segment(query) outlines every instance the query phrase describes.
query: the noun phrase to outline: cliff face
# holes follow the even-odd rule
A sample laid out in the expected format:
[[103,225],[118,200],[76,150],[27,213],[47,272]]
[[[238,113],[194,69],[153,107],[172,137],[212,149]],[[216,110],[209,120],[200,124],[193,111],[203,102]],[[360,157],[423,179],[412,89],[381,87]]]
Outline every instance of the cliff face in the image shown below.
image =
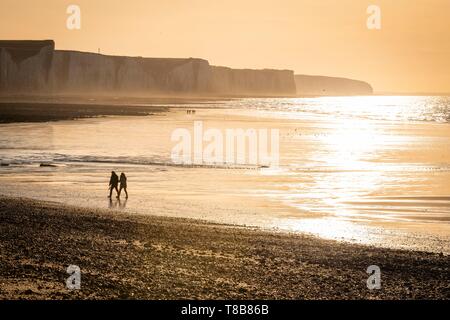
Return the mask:
[[371,95],[373,92],[373,88],[367,83],[362,81],[342,78],[319,76],[299,75],[295,75],[295,81],[298,95],[318,95],[322,96],[339,95]]
[[129,94],[176,93],[186,94],[243,95],[261,96],[266,95],[294,95],[296,90],[293,72],[285,70],[239,70],[228,68],[210,66],[207,60],[190,58],[186,59],[177,59],[130,57],[110,56],[72,51],[54,51],[54,41],[0,41],[0,93],[70,93],[81,94],[86,93]]
[[267,69],[261,70],[239,69],[233,69],[225,67],[212,66],[211,71],[211,76],[210,87],[212,92],[218,92],[230,95],[255,95],[259,96],[280,95],[290,95],[295,94],[296,88],[293,71],[287,70],[273,70]]
[[78,93],[89,92],[100,92],[104,93],[113,92],[144,93],[173,92],[180,92],[184,93],[199,92],[206,90],[209,65],[206,60],[196,59],[160,59],[133,57],[106,56],[97,54],[68,51],[55,51],[52,63],[49,86],[56,92],[74,92]]
[[10,93],[39,91],[48,89],[47,84],[49,79],[54,49],[54,42],[50,40],[44,41],[0,41],[0,92],[6,92]]

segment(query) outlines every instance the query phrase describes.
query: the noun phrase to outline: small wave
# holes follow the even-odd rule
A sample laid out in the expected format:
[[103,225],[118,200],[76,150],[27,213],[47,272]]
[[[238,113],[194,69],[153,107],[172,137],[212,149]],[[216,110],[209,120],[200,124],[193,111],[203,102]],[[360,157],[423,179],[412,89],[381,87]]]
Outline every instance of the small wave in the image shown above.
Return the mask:
[[57,163],[90,163],[124,165],[161,166],[187,168],[206,168],[229,169],[256,169],[263,168],[264,166],[244,164],[213,164],[209,163],[201,164],[179,164],[167,159],[156,158],[130,157],[110,157],[88,156],[78,156],[58,154],[42,154],[40,155],[34,155],[27,158],[5,159],[0,159],[0,163],[6,166],[13,165],[39,165],[43,164],[50,165]]

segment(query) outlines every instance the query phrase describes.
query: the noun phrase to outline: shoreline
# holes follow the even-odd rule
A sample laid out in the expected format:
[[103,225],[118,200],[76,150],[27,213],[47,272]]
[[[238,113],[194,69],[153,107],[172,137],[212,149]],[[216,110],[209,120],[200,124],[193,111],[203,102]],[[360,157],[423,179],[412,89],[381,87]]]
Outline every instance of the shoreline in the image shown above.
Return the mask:
[[23,102],[0,102],[0,124],[23,123],[30,123],[80,119],[110,116],[146,116],[153,115],[157,113],[167,112],[170,108],[162,106],[134,106],[126,105],[104,104],[68,103],[53,102],[49,103]]
[[[448,156],[448,126],[437,124],[377,125],[369,129],[350,129],[329,130],[333,126],[341,127],[342,122],[328,119],[308,119],[290,120],[261,116],[255,112],[243,112],[239,109],[219,110],[209,109],[199,110],[194,117],[177,108],[171,108],[169,112],[149,117],[111,117],[40,124],[4,126],[2,131],[5,141],[1,182],[7,196],[21,196],[78,205],[81,198],[92,207],[109,208],[102,195],[110,170],[125,171],[132,181],[134,195],[124,210],[132,212],[199,218],[211,221],[282,229],[290,231],[310,233],[329,239],[346,240],[352,243],[363,243],[386,247],[449,253],[448,218],[450,199],[441,196],[450,194],[447,183],[450,172],[447,167],[443,168],[439,160]],[[248,170],[254,168],[226,168],[232,170],[218,170],[214,167],[170,166],[171,133],[177,128],[188,126],[195,120],[202,120],[208,125],[224,132],[228,128],[279,128],[283,137],[281,155],[285,162],[280,171],[270,175],[270,170]],[[377,131],[382,139],[370,146],[364,142]],[[333,163],[342,156],[351,157],[355,165],[344,162]],[[349,145],[352,138],[348,134],[365,137],[354,140],[356,146]],[[402,141],[416,141],[412,148],[406,147]],[[412,156],[419,161],[417,165],[408,164]],[[340,219],[340,210],[348,215]],[[360,156],[368,158],[361,162]],[[362,196],[354,196],[356,191]]]
[[[0,267],[0,299],[446,299],[450,297],[448,290],[450,257],[438,254],[414,251],[387,249],[320,239],[309,235],[267,231],[243,227],[211,223],[188,219],[138,215],[103,209],[86,209],[50,202],[0,196],[0,242],[2,263]],[[69,291],[65,288],[66,268],[71,264],[80,266],[82,274],[81,290]],[[371,265],[380,265],[382,286],[381,290],[368,290],[366,284],[368,276],[366,269]]]

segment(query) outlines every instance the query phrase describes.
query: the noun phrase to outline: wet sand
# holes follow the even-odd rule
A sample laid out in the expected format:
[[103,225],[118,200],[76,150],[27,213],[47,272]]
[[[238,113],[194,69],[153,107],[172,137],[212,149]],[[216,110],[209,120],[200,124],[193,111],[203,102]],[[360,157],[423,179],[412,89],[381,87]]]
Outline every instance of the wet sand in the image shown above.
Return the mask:
[[42,122],[62,120],[70,120],[84,118],[111,116],[144,116],[167,111],[168,108],[161,106],[127,106],[114,104],[58,103],[15,102],[0,102],[0,123],[35,122]]
[[[83,209],[54,203],[15,198],[0,197],[0,298],[5,299],[378,299],[450,299],[448,287],[450,276],[450,257],[440,254],[377,248],[325,240],[298,234],[277,233],[227,225],[207,223],[194,220],[140,215],[108,210]],[[65,288],[66,268],[70,265],[78,265],[81,269],[81,291],[69,291]],[[381,269],[382,289],[368,290],[366,268],[371,265],[378,265]]]
[[48,96],[0,96],[0,123],[42,122],[68,120],[97,117],[114,116],[142,116],[169,111],[168,105],[173,105],[182,106],[195,105],[200,106],[204,104],[213,104],[218,106],[231,98],[227,97],[205,97],[193,96],[195,97],[173,95],[169,96],[132,97],[120,96],[115,97],[98,95],[94,96],[85,95],[81,96],[62,95]]

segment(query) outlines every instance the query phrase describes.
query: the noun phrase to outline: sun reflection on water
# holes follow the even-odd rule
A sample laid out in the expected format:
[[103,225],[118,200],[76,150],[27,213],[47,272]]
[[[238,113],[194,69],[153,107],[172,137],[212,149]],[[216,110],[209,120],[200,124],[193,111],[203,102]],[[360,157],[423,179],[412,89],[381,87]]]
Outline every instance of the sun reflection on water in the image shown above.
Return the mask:
[[[289,184],[289,192],[275,196],[284,203],[298,210],[298,217],[287,217],[282,223],[284,227],[297,231],[312,233],[325,238],[338,239],[366,239],[374,231],[361,222],[369,221],[372,216],[367,212],[360,212],[357,207],[350,204],[352,201],[377,194],[387,184],[391,183],[390,171],[386,170],[389,165],[382,156],[386,150],[400,148],[409,142],[410,136],[401,136],[390,131],[389,121],[372,120],[365,117],[343,117],[333,118],[321,123],[321,127],[313,129],[322,133],[299,140],[297,145],[293,147],[289,159],[295,159],[294,153],[302,155],[301,161],[293,165],[298,171]],[[363,113],[361,109],[372,109],[382,101],[383,108],[389,108],[389,97],[358,97],[358,99],[341,98],[343,104],[345,100],[346,111],[355,108],[359,108],[359,114]],[[393,104],[400,103],[406,104],[412,97],[395,97]]]

